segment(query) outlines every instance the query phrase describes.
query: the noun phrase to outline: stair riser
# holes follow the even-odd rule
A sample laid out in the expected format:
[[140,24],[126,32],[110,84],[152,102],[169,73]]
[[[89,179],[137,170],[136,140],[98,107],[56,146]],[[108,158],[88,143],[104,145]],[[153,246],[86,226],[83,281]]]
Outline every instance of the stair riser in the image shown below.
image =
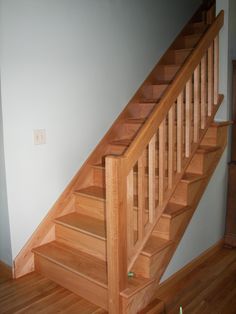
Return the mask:
[[215,156],[216,152],[210,152],[206,154],[195,154],[192,159],[187,169],[188,172],[199,174],[205,174],[209,167],[211,163]]
[[105,309],[109,308],[108,307],[107,289],[83,277],[78,275],[63,267],[47,259],[35,254],[35,270],[45,276],[54,281],[65,288],[71,291],[89,301]]
[[93,185],[99,186],[101,187],[105,187],[105,170],[101,168],[93,168]]
[[177,48],[181,49],[186,48],[194,48],[199,40],[201,36],[198,36],[195,35],[191,36],[185,36],[179,39],[178,40],[175,44],[174,46],[177,50]]
[[81,232],[78,230],[74,230],[65,226],[60,225],[56,224],[55,232],[56,236],[56,240],[61,243],[86,253],[94,256],[103,260],[106,260],[106,242],[103,240]]
[[148,116],[154,108],[155,106],[155,104],[149,103],[134,103],[131,107],[129,111],[130,115],[130,117],[135,118],[144,118],[148,117]]
[[110,144],[106,152],[106,155],[112,154],[116,155],[120,155],[124,153],[127,148],[127,146],[115,145]]
[[[115,154],[119,155],[123,153],[127,148],[127,146],[111,145],[109,146],[109,150],[107,150],[106,154]],[[147,159],[148,154],[148,150],[147,148],[144,152],[144,167],[147,167],[148,165],[148,157]],[[164,159],[165,163],[165,167],[167,170],[168,159],[168,155],[166,150]],[[156,151],[157,156],[155,160],[156,162],[156,169],[158,169],[159,165],[158,151]],[[176,151],[174,151],[174,158],[176,161]],[[174,170],[176,170],[176,164],[173,166],[175,166]]]
[[172,50],[163,58],[162,62],[165,64],[174,64],[179,65],[183,64],[186,59],[189,55],[191,51],[192,50],[175,50],[177,51]]
[[173,80],[174,77],[178,71],[180,67],[178,66],[169,66],[165,65],[167,66],[162,66],[159,70],[157,75],[157,79],[161,81],[169,81]]
[[185,218],[188,214],[189,210],[187,210],[174,217],[166,217],[162,215],[155,228],[153,232],[153,235],[167,240],[174,240],[178,232],[179,228],[185,219]]
[[139,256],[132,269],[133,272],[137,275],[142,276],[146,278],[156,278],[156,275],[170,249],[169,245],[168,247],[166,247],[162,250],[151,257],[146,256],[142,254]]
[[218,146],[220,146],[225,143],[225,138],[227,138],[227,126],[221,127],[211,127],[207,130],[206,134],[203,139],[201,143],[201,145]]
[[148,285],[144,288],[138,291],[134,294],[127,298],[128,297],[121,296],[122,306],[122,313],[127,314],[137,314],[137,313],[148,305],[150,301],[150,296],[153,295],[153,292],[156,287],[156,285],[154,281],[152,283]]
[[201,180],[193,182],[190,183],[182,182],[181,181],[178,185],[170,201],[171,202],[179,204],[187,205],[191,205],[192,201],[193,201],[196,194],[195,194],[199,189],[201,185]]
[[98,199],[92,198],[88,196],[78,195],[76,195],[75,198],[75,208],[78,213],[85,215],[90,216],[97,219],[104,220],[105,212],[105,201]]
[[184,34],[185,35],[189,35],[195,33],[201,33],[205,32],[205,31],[207,27],[207,25],[203,23],[194,23],[196,24],[191,24],[185,29]]
[[[98,186],[103,187],[105,186],[105,170],[102,168],[94,168],[93,171],[93,184]],[[138,182],[137,175],[135,172],[134,177],[134,194],[137,195],[138,193]],[[144,184],[144,188],[146,198],[148,195],[148,175],[145,175]],[[156,194],[158,194],[158,187],[159,181],[157,177],[156,180],[156,185],[155,183],[156,190]],[[165,181],[165,184],[167,184],[167,178]]]
[[161,97],[168,86],[169,85],[154,85],[146,87],[143,90],[143,97],[147,99],[157,99],[161,98]]
[[140,124],[133,124],[125,123],[122,127],[120,135],[122,137],[133,138],[141,127],[142,126],[141,122]]
[[206,12],[204,11],[199,13],[194,17],[194,20],[193,18],[192,23],[200,23],[205,21],[206,16]]

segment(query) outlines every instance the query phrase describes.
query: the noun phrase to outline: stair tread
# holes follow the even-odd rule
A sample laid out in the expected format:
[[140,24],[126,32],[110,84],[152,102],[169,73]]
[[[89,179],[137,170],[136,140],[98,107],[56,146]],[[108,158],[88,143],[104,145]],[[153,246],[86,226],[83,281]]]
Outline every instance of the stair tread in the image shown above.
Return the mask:
[[144,248],[143,249],[142,254],[146,256],[150,257],[167,247],[170,246],[173,242],[170,240],[163,239],[156,236],[151,236],[147,242]]
[[105,262],[93,256],[62,244],[54,241],[33,249],[33,252],[69,270],[74,273],[90,280],[106,288],[107,286],[107,267]]
[[183,182],[192,183],[203,179],[204,177],[205,179],[205,175],[196,174],[194,173],[190,173],[186,172],[183,176],[181,180]]
[[151,283],[152,283],[156,280],[155,279],[151,279],[140,277],[129,277],[128,280],[128,286],[125,290],[120,293],[121,296],[125,298],[128,298],[135,294],[139,290],[143,289]]
[[167,64],[169,63],[165,64],[167,63],[163,64],[160,64],[159,67],[168,67],[172,68],[170,67],[177,68],[181,68],[181,65],[179,64],[171,63]]
[[160,100],[160,98],[155,99],[141,98],[139,103],[146,104],[157,104]]
[[193,22],[189,23],[189,25],[202,26],[206,25],[204,21],[200,21],[198,22]]
[[219,127],[222,127],[231,125],[235,122],[231,121],[214,121],[213,123],[212,121],[211,127],[217,127],[215,128]]
[[[89,186],[87,187],[76,191],[74,192],[81,195],[85,195],[89,197],[90,197],[104,201],[105,199],[106,191],[105,187],[95,186]],[[138,200],[138,199],[137,195],[134,195],[134,208],[137,208]],[[148,197],[146,197],[145,200],[146,207],[148,207]]]
[[105,225],[104,221],[88,216],[80,214],[76,212],[75,212],[59,217],[54,220],[57,224],[60,224],[72,229],[91,235],[98,238],[102,240],[105,240],[106,234]]
[[81,194],[98,199],[105,199],[105,189],[104,187],[96,186],[88,186],[88,187],[75,191],[75,193]]
[[129,146],[132,141],[132,139],[121,139],[117,140],[114,140],[109,143],[112,145],[123,146],[127,146],[125,147]]
[[126,123],[131,124],[141,124],[145,123],[146,119],[147,118],[128,118],[126,121]]
[[186,211],[187,210],[188,210],[192,207],[185,205],[183,205],[175,203],[169,202],[163,214],[164,217],[172,218]]
[[192,48],[174,48],[176,49],[172,49],[169,51],[179,52],[182,51],[180,52],[185,51],[190,52],[194,49]]
[[196,33],[192,34],[185,34],[181,36],[183,37],[199,37],[199,39],[202,35],[202,33]]
[[[171,84],[173,80],[157,80],[155,83],[155,84],[160,85],[170,85]],[[178,50],[180,49],[173,49],[173,51]]]
[[208,153],[216,151],[220,149],[220,147],[218,146],[212,146],[204,145],[200,145],[198,149],[197,150],[198,153],[204,153],[202,154],[207,153]]

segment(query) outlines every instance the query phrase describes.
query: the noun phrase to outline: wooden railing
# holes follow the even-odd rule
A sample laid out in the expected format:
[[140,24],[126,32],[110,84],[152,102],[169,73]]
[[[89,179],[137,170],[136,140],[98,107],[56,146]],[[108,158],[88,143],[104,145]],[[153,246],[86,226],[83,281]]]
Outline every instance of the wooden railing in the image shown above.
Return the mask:
[[106,156],[106,205],[107,239],[108,277],[108,288],[111,313],[119,313],[119,295],[127,286],[127,274],[146,243],[181,177],[198,145],[199,141],[207,128],[209,119],[215,111],[214,106],[218,104],[219,52],[219,31],[223,24],[224,14],[220,13],[184,64],[152,113],[126,151],[122,156]]

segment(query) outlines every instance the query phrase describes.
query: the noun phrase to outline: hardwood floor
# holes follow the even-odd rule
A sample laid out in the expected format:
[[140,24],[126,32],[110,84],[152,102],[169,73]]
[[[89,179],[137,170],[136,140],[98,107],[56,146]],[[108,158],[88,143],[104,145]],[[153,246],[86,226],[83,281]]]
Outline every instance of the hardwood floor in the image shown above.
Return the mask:
[[165,302],[165,307],[166,313],[170,314],[179,313],[180,306],[182,306],[184,314],[231,314],[236,313],[236,250],[225,249],[221,249],[187,275],[177,282],[169,290],[157,294],[157,297]]
[[[36,273],[32,273],[16,280],[0,281],[0,314],[23,313],[37,313],[46,314],[65,313],[100,314],[108,313],[95,305],[91,304],[80,297],[61,287],[50,280]],[[0,278],[4,277],[1,272]]]
[[[236,250],[221,249],[180,280],[167,290],[163,289],[161,293],[157,293],[156,297],[164,301],[167,314],[172,314],[179,313],[179,307],[182,306],[184,314],[232,314],[236,313]],[[5,273],[1,270],[0,277],[0,314],[23,313],[39,313],[43,314],[58,313],[105,314],[105,311],[79,297],[42,276],[36,273],[32,273],[17,280],[8,280]]]

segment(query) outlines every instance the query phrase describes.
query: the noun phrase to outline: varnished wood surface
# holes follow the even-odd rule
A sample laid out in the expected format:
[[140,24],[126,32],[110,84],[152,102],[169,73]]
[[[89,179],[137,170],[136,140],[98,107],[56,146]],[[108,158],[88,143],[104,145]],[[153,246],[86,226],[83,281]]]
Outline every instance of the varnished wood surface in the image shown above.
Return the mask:
[[[236,250],[221,249],[190,272],[177,281],[173,281],[173,285],[170,284],[167,290],[163,290],[161,294],[157,293],[156,297],[165,302],[165,306],[166,314],[179,313],[179,306],[182,305],[184,314],[236,314]],[[88,302],[40,275],[33,273],[16,280],[5,280],[4,274],[0,272],[0,314],[9,313],[9,314],[18,313],[27,313],[32,314],[37,313],[50,314],[59,313],[102,314],[108,313],[107,312]]]
[[64,313],[73,314],[105,314],[106,312],[95,305],[88,302],[76,295],[65,289],[48,279],[36,273],[32,273],[17,280],[9,280],[2,284],[3,275],[0,273],[0,314],[26,313],[31,314],[37,313],[46,314]]
[[180,306],[182,306],[184,314],[235,314],[236,312],[236,250],[221,249],[198,266],[175,283],[162,293],[157,293],[156,297],[164,301],[165,305],[166,314],[170,314],[179,313]]
[[7,265],[1,261],[0,262],[0,284],[1,284],[7,281],[12,278],[12,269]]

